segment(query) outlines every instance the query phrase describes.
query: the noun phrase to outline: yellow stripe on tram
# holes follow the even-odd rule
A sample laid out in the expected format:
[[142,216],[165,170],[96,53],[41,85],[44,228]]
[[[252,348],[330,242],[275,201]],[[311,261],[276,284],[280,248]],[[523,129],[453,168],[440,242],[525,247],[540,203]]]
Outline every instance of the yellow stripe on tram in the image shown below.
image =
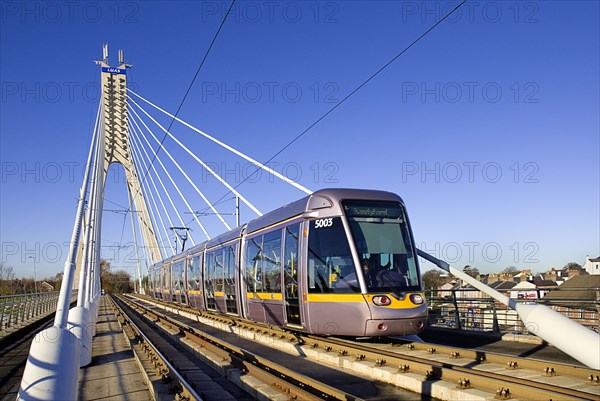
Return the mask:
[[308,293],[308,302],[341,302],[339,303],[346,302],[357,302],[364,303],[365,301],[363,294],[334,294],[312,293]]
[[281,293],[254,293],[248,292],[247,295],[248,299],[254,299],[271,300],[275,300],[282,301],[283,299],[283,294]]
[[414,304],[410,299],[409,295],[408,293],[404,299],[399,300],[390,294],[335,294],[309,293],[307,297],[308,302],[323,303],[361,303],[366,302],[373,305],[372,297],[376,296],[387,295],[392,302],[385,308],[399,309],[413,308],[420,305]]

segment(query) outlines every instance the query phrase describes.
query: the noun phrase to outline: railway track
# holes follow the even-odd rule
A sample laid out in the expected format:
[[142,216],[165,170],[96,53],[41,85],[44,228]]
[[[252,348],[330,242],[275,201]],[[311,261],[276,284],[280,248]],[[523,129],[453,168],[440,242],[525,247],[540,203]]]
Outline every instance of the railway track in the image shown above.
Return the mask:
[[233,317],[215,315],[146,298],[146,301],[166,309],[163,316],[155,309],[152,313],[174,325],[180,324],[178,317],[201,321],[221,328],[303,357],[329,364],[366,377],[441,399],[470,399],[577,400],[600,400],[600,372],[570,365],[458,348],[421,343],[409,343],[393,340],[388,344],[319,337],[295,333]]
[[[32,341],[38,332],[52,326],[56,314],[53,312],[40,317],[17,330],[1,338],[0,339],[0,401],[9,400],[14,400],[18,393],[23,373],[27,360]],[[74,306],[76,302],[72,302],[70,306]]]
[[2,361],[0,368],[0,400],[14,400],[17,396],[22,376],[30,349],[31,343],[38,331],[45,329],[51,326],[55,316],[52,314],[19,331],[4,338],[0,341],[0,361]]
[[[207,381],[198,379],[201,374],[197,359],[209,362],[226,377],[249,394],[247,399],[298,400],[362,400],[360,398],[298,373],[287,367],[273,362],[263,357],[231,344],[219,338],[195,330],[124,298],[116,298],[115,305],[124,325],[129,326],[132,331],[131,337],[141,344],[141,348],[146,350],[153,364],[165,381],[171,383],[169,391],[177,393],[180,399],[228,399],[223,395],[226,391],[213,390],[213,398],[206,391]],[[173,340],[177,334],[183,335],[178,344]],[[162,336],[156,333],[157,326],[163,330]],[[230,399],[241,400],[239,394]]]

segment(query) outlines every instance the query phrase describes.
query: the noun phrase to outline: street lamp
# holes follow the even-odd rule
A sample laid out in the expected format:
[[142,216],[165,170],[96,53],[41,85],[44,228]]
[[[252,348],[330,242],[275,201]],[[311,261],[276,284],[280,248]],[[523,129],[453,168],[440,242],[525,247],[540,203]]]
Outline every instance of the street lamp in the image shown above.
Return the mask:
[[37,293],[37,287],[36,270],[36,260],[35,256],[30,256],[27,258],[32,259],[33,259],[34,279],[34,285],[35,293]]

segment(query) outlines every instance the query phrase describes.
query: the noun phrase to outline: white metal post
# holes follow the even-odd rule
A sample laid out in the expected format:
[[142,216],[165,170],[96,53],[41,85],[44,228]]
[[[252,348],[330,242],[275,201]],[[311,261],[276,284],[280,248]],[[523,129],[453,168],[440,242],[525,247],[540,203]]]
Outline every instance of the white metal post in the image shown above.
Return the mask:
[[421,250],[417,250],[418,255],[429,261],[444,270],[461,279],[481,291],[489,295],[503,304],[515,310],[529,331],[591,368],[600,370],[600,335],[544,305],[518,303],[465,273],[434,257]]

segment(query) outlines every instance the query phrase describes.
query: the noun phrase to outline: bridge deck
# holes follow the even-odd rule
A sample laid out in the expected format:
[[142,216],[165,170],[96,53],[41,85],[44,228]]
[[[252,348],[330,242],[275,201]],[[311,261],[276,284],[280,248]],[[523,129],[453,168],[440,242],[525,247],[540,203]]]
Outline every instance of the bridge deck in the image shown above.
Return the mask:
[[96,335],[93,340],[92,355],[92,362],[80,371],[79,399],[82,401],[103,400],[121,401],[125,400],[132,401],[146,401],[152,399],[149,391],[132,352],[127,343],[119,324],[106,299],[102,296],[98,316]]

